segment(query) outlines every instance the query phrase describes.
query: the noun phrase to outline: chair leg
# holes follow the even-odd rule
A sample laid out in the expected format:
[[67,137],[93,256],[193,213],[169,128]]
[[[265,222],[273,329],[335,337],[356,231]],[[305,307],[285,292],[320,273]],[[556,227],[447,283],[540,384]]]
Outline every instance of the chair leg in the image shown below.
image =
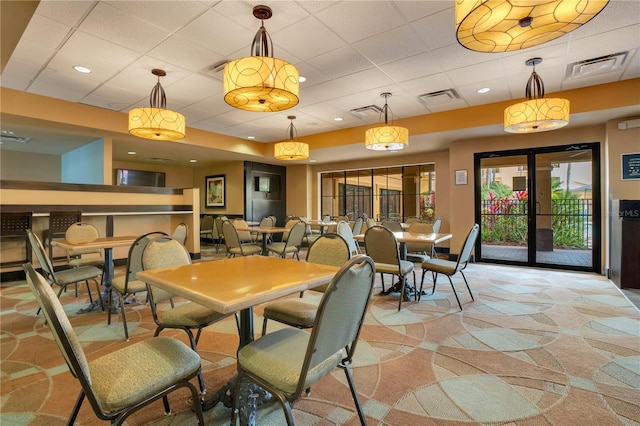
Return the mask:
[[125,299],[123,295],[119,293],[119,301],[121,314],[123,325],[126,341],[129,341],[130,339],[128,331],[128,326],[126,318],[125,307]]
[[263,317],[262,332],[261,336],[262,335],[263,337],[266,333],[268,319],[265,317]]
[[384,276],[382,272],[380,274],[381,279],[381,283],[382,289],[381,294],[385,294],[386,292],[384,282]]
[[107,324],[109,325],[111,324],[111,320],[112,300],[112,288],[110,287],[108,291],[108,301],[107,308],[108,306],[108,311],[107,316],[108,314]]
[[85,397],[85,393],[81,390],[79,395],[75,403],[71,414],[67,422],[68,426],[74,425],[75,421],[76,418],[79,412],[79,410],[82,404]]
[[404,296],[405,290],[405,285],[406,281],[404,276],[400,275],[399,275],[401,287],[400,288],[400,293],[398,311],[402,310],[401,309],[401,307]]
[[[187,334],[189,338],[190,344],[193,351],[197,353],[197,341],[200,335],[201,329],[199,329],[196,338],[190,330],[185,328],[184,330]],[[198,374],[198,380],[201,392],[202,395],[206,394],[206,388],[203,377],[202,370]]]
[[472,300],[473,301],[475,301],[474,297],[471,291],[465,276],[462,270],[460,271],[461,275],[462,273],[463,279],[466,285]]
[[355,387],[355,383],[353,379],[351,371],[349,367],[348,362],[343,362],[338,366],[343,369],[345,373],[349,386],[356,408],[360,421],[361,425],[367,426],[366,419]]
[[451,279],[451,276],[447,275],[447,276],[449,280],[453,291],[461,311],[463,310],[461,304],[461,303],[458,296],[455,288]]

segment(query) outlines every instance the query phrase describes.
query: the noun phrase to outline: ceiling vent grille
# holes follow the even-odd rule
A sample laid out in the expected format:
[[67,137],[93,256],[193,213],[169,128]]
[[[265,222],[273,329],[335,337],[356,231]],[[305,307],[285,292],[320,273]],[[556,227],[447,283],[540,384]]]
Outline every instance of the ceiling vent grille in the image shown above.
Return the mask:
[[621,52],[617,53],[595,58],[585,60],[569,64],[567,70],[567,78],[577,78],[604,73],[621,69],[626,59],[629,55],[629,52]]
[[4,143],[7,142],[25,144],[27,143],[32,139],[27,137],[22,137],[10,135],[6,135],[2,134],[4,135],[0,135],[0,142]]
[[225,59],[217,62],[211,65],[203,70],[205,74],[211,77],[213,77],[217,79],[222,79],[222,75],[220,74],[224,69],[225,65],[231,61]]
[[383,112],[382,108],[375,105],[366,106],[352,109],[349,112],[354,115],[360,117],[376,116],[377,117]]
[[174,160],[158,157],[154,157],[152,158],[147,158],[148,161],[160,163],[167,163]]
[[453,101],[459,99],[458,94],[452,89],[448,89],[446,90],[438,91],[425,94],[419,96],[420,100],[426,103],[431,105],[448,103]]

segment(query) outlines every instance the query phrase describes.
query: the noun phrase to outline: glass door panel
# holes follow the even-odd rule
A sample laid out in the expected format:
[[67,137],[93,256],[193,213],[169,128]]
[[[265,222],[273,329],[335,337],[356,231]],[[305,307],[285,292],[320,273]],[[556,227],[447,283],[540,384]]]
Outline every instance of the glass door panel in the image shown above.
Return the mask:
[[511,156],[497,156],[480,159],[481,193],[480,199],[481,251],[482,260],[500,260],[518,262],[528,262],[528,184],[527,155],[513,155]]

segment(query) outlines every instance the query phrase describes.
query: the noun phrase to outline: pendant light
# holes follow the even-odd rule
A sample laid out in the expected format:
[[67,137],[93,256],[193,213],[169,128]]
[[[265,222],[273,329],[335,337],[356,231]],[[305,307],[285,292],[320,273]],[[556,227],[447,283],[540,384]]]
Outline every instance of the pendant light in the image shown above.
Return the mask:
[[525,94],[527,100],[513,105],[506,108],[504,112],[504,131],[511,133],[529,133],[555,130],[565,126],[569,123],[570,109],[570,101],[560,98],[544,98],[544,85],[541,79],[535,71],[535,66],[542,62],[542,58],[533,58],[526,61],[525,64],[533,67],[533,71],[527,83]]
[[282,111],[293,107],[299,103],[299,72],[294,66],[287,62],[273,57],[273,45],[271,39],[264,26],[264,21],[272,16],[272,10],[266,6],[261,5],[253,7],[253,15],[263,23],[254,38],[252,45],[251,56],[241,58],[230,62],[224,66],[224,99],[231,107],[249,111],[263,112]]
[[544,43],[569,33],[594,18],[607,4],[609,0],[455,0],[456,35],[459,43],[468,49],[481,52],[503,52],[524,49]]
[[385,98],[385,103],[381,113],[384,114],[384,126],[368,129],[365,134],[365,145],[367,149],[382,151],[398,151],[408,146],[408,129],[403,127],[388,125],[388,116],[390,109],[387,103],[387,99],[392,96],[390,92],[385,92],[380,95]]
[[287,130],[289,137],[288,141],[276,143],[274,147],[274,155],[277,160],[301,160],[309,158],[309,147],[307,143],[301,142],[295,140],[296,134],[296,130],[293,121],[297,117],[292,115],[287,117],[291,122]]
[[166,71],[159,69],[152,69],[152,74],[157,76],[158,80],[151,92],[150,97],[150,108],[136,108],[129,111],[129,132],[133,135],[142,138],[156,140],[175,140],[184,138],[185,134],[185,118],[182,114],[166,109],[166,95],[160,83],[160,77],[166,76]]

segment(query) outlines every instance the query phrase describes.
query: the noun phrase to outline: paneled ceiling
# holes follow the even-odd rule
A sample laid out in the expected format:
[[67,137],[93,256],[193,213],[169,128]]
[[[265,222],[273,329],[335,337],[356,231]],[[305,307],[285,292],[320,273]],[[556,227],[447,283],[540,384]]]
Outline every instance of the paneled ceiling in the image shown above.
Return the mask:
[[[0,83],[4,87],[126,113],[130,108],[148,106],[149,94],[156,81],[150,70],[158,67],[168,72],[161,81],[167,96],[167,107],[185,114],[188,127],[260,142],[271,142],[287,138],[288,115],[298,116],[294,122],[299,137],[381,122],[379,113],[355,114],[351,110],[372,105],[383,106],[382,92],[392,92],[389,102],[395,120],[522,98],[531,70],[524,61],[535,56],[544,60],[535,70],[543,78],[546,94],[640,77],[640,0],[612,0],[596,18],[569,34],[542,45],[520,51],[501,53],[480,53],[468,50],[457,43],[454,22],[454,1],[65,1],[41,0],[2,73]],[[255,113],[234,109],[224,102],[221,74],[214,66],[250,54],[250,44],[261,23],[251,13],[256,3],[270,5],[275,16],[264,23],[273,41],[275,56],[293,63],[307,80],[301,84],[299,104],[295,108],[277,113]],[[3,116],[2,128],[33,139],[27,144],[3,144],[0,148],[60,154],[93,138],[85,132],[55,129],[32,122],[22,122]],[[139,157],[138,161],[165,156],[179,164],[194,156],[222,161],[235,156],[204,148],[180,149],[121,135],[114,139],[114,159],[129,160],[127,150],[155,151]],[[411,134],[409,152],[445,149],[451,140],[504,133],[498,116],[494,125],[439,134]],[[337,158],[362,158],[380,154],[368,151],[360,143],[335,149],[312,150],[311,159],[322,162]],[[639,113],[637,108],[603,111],[571,117],[571,127]],[[72,67],[78,64],[92,69],[91,74],[79,74]],[[428,98],[421,96],[443,91],[449,94]],[[489,93],[479,94],[477,89],[490,88]],[[614,59],[598,59],[615,54]],[[582,66],[580,62],[597,60]]]

